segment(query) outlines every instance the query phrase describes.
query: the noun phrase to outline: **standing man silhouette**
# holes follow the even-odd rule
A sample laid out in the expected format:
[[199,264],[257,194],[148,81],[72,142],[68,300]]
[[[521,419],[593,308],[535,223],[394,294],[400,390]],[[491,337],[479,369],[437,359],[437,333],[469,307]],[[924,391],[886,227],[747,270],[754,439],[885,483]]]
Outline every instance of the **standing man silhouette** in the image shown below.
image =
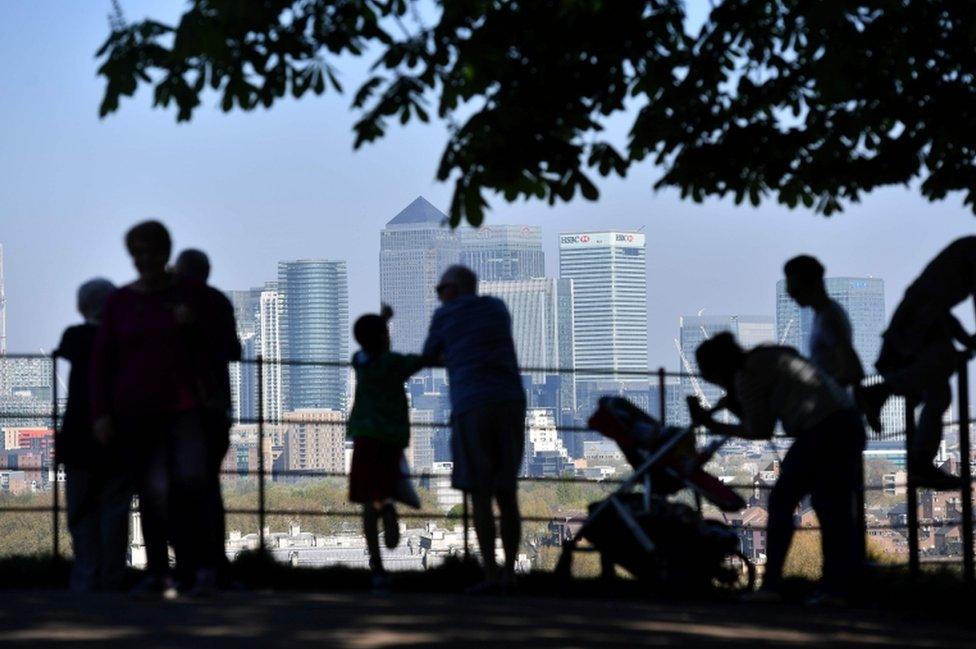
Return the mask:
[[232,407],[228,364],[233,361],[240,361],[242,352],[236,329],[233,306],[222,292],[208,285],[211,268],[208,256],[200,250],[188,249],[180,252],[173,269],[180,279],[205,291],[208,310],[207,317],[211,320],[210,335],[198,352],[204,358],[202,374],[207,384],[203,416],[207,437],[208,487],[206,497],[213,520],[211,527],[213,537],[208,545],[211,564],[220,572],[225,571],[227,562],[225,550],[225,516],[220,483],[220,473],[223,460],[229,447]]
[[[837,385],[848,390],[858,387],[865,375],[862,363],[853,345],[853,329],[845,309],[828,295],[824,278],[825,268],[816,258],[808,255],[800,255],[791,259],[784,265],[787,293],[802,307],[808,307],[813,310],[814,316],[808,343],[810,360],[823,374],[832,378]],[[851,505],[860,529],[859,559],[862,564],[866,556],[866,534],[864,513],[864,479],[863,462],[857,463],[859,488],[852,493],[854,501]]]
[[[477,275],[466,266],[454,265],[445,271],[436,289],[442,305],[433,315],[423,355],[431,359],[441,359],[448,371],[452,412],[452,431],[451,444],[453,464],[452,486],[471,494],[475,527],[486,576],[485,582],[471,589],[472,593],[503,592],[512,584],[521,534],[521,522],[517,497],[517,480],[523,454],[526,402],[516,358],[510,314],[502,301],[494,297],[477,295]],[[504,570],[499,571],[495,558],[496,527],[492,504],[497,503],[501,520],[501,536],[505,554]]]
[[810,360],[824,373],[831,377],[839,386],[847,388],[859,385],[865,376],[862,363],[853,345],[853,330],[848,315],[842,306],[828,295],[824,279],[824,267],[816,258],[806,255],[800,255],[789,260],[784,267],[787,293],[802,307],[811,307],[815,313],[809,339]]

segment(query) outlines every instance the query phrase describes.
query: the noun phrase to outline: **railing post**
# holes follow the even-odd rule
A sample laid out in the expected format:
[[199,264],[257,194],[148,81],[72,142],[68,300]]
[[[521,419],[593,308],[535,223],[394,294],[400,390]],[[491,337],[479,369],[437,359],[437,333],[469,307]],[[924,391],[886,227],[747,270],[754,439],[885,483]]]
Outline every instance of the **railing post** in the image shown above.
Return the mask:
[[660,421],[662,426],[666,424],[666,386],[665,367],[659,367],[657,373],[659,393],[659,403]]
[[968,354],[961,354],[959,358],[959,365],[957,373],[957,379],[959,418],[959,442],[962,509],[961,533],[962,541],[964,582],[968,585],[972,585],[976,579],[974,572],[973,537],[972,482],[970,459],[970,421],[968,375]]
[[463,490],[462,495],[463,542],[464,559],[466,563],[470,559],[469,540],[469,516],[468,493]]
[[918,576],[919,570],[918,510],[917,487],[915,480],[915,469],[913,457],[913,447],[916,424],[915,423],[915,414],[916,402],[910,397],[906,396],[905,401],[906,468],[907,476],[906,504],[907,508],[907,528],[910,575],[914,578]]
[[259,353],[256,357],[257,373],[257,383],[258,399],[257,404],[258,436],[257,445],[258,449],[259,501],[259,547],[262,554],[266,551],[264,534],[265,522],[265,443],[265,435],[264,422],[265,418],[264,405],[264,358]]
[[57,451],[59,432],[58,391],[57,370],[57,355],[51,354],[51,377],[52,385],[51,390],[52,408],[51,412],[52,434],[53,491],[52,496],[52,556],[56,560],[60,557],[59,534],[59,522],[60,504],[58,478],[58,449]]

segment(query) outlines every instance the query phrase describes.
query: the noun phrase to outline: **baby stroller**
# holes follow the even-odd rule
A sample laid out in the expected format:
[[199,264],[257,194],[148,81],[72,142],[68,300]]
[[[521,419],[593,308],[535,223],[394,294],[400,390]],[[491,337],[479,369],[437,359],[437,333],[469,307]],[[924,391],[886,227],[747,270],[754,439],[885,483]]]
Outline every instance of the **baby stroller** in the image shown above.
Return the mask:
[[[704,519],[701,512],[703,498],[725,512],[740,511],[746,504],[743,498],[701,468],[728,439],[722,438],[698,452],[692,428],[665,427],[627,400],[619,397],[603,397],[588,425],[617,443],[635,472],[605,499],[590,504],[587,518],[571,539],[565,540],[556,573],[569,577],[574,551],[599,551],[605,576],[611,576],[615,565],[619,565],[638,578],[669,589],[690,592],[717,589],[736,592],[753,590],[755,579],[755,567],[741,552],[739,538],[732,528],[720,521]],[[670,496],[684,489],[690,490],[695,497],[696,507],[668,500]],[[584,539],[590,544],[586,549],[578,544]]]

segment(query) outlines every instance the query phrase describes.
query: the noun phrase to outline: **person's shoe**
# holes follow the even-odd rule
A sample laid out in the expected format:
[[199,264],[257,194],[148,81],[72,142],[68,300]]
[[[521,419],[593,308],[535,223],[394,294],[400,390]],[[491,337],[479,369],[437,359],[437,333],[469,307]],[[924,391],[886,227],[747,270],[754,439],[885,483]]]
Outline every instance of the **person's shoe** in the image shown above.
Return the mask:
[[166,601],[174,601],[178,599],[181,594],[174,581],[169,580],[167,584],[162,591],[161,594],[162,599]]
[[184,592],[189,597],[199,599],[211,598],[215,595],[217,588],[217,583],[216,572],[211,569],[202,569],[197,571],[193,586]]
[[395,507],[391,504],[387,504],[383,506],[381,514],[384,528],[384,539],[386,547],[390,549],[396,548],[399,543],[400,539],[399,521]]
[[132,596],[139,598],[154,598],[161,597],[165,599],[175,599],[177,591],[175,583],[171,577],[150,574],[145,576],[129,591]]
[[371,589],[373,593],[380,594],[388,594],[392,589],[392,578],[387,572],[374,572],[371,578]]
[[882,433],[883,427],[880,418],[881,411],[888,397],[882,385],[861,386],[859,385],[854,387],[854,398],[857,406],[862,412],[869,427],[877,433]]
[[961,478],[936,467],[928,462],[918,462],[918,468],[914,468],[915,475],[913,477],[916,486],[936,490],[954,490],[961,489],[963,484]]

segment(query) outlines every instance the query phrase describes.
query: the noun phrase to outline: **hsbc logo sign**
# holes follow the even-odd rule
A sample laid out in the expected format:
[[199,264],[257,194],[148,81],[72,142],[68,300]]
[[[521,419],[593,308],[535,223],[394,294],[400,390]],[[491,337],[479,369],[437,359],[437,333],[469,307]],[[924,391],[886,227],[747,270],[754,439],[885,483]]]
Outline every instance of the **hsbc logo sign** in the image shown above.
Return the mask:
[[595,233],[565,234],[559,236],[559,244],[566,247],[618,246],[627,247],[639,247],[644,245],[644,235],[640,233],[612,232],[599,232]]
[[586,234],[580,235],[564,235],[560,237],[560,243],[564,244],[568,244],[589,243],[591,240],[590,236]]

